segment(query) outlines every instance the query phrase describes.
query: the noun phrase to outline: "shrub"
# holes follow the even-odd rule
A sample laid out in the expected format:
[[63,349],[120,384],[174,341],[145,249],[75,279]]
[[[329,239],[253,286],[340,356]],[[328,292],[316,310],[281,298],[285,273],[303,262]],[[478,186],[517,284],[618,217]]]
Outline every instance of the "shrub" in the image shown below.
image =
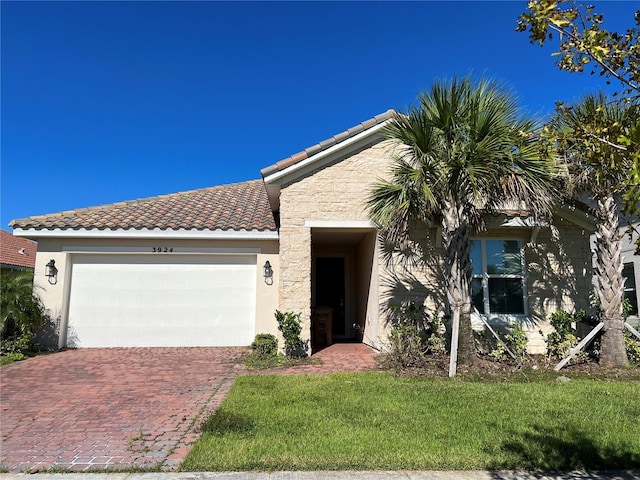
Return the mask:
[[527,356],[527,348],[528,338],[526,333],[523,328],[521,321],[516,320],[510,332],[506,335],[505,339],[508,347],[515,355],[518,361],[522,362]]
[[33,346],[33,335],[30,333],[27,333],[20,335],[9,338],[2,338],[0,350],[3,355],[9,354],[24,353],[32,350]]
[[435,310],[428,320],[426,327],[426,335],[427,339],[426,344],[426,352],[433,354],[442,354],[446,353],[446,339],[445,341],[446,328],[444,324],[444,317],[439,310]]
[[432,354],[442,354],[446,353],[446,344],[444,334],[436,333],[432,333],[427,340],[426,351]]
[[386,312],[388,320],[392,328],[397,328],[411,325],[421,330],[425,329],[425,324],[428,323],[425,307],[422,303],[418,303],[414,301],[409,301],[399,304],[389,304],[386,308]]
[[[640,340],[627,330],[625,328],[624,335],[624,341],[629,362],[633,365],[640,367]],[[632,310],[632,305],[630,299],[626,298],[623,301],[623,316],[626,321]],[[638,326],[640,327],[640,322]]]
[[[499,343],[491,333],[487,329],[479,331],[473,331],[475,347],[477,353],[482,356],[490,356],[497,357],[493,353]],[[499,356],[499,352],[495,353]]]
[[495,347],[490,351],[489,356],[491,356],[495,361],[502,362],[506,360],[507,360],[507,352],[502,343],[501,343],[497,341],[495,343]]
[[627,331],[625,331],[624,336],[624,341],[629,361],[632,364],[640,367],[640,341],[634,335]]
[[33,276],[31,272],[16,271],[3,274],[0,289],[0,353],[24,353],[32,349],[33,334],[47,322],[48,316],[40,298],[34,293]]
[[424,357],[425,349],[418,328],[414,325],[407,325],[391,329],[388,339],[389,341],[387,352],[387,357],[391,368],[398,370],[409,368],[418,367],[424,364]]
[[277,355],[277,340],[275,336],[271,334],[266,334],[262,333],[256,335],[254,341],[251,345],[252,351],[253,349],[253,354],[259,357],[266,357],[273,356]]
[[387,304],[386,313],[391,329],[388,338],[386,357],[389,367],[398,370],[423,366],[426,361],[425,354],[446,354],[446,328],[444,324],[445,318],[440,310],[435,310],[429,315],[424,304],[412,300],[397,304]]
[[402,329],[407,326],[414,327],[411,336],[418,335],[421,339],[426,353],[437,354],[446,353],[446,348],[444,318],[440,310],[435,310],[428,316],[424,304],[413,301],[408,301],[400,304],[390,304],[386,306],[386,312],[389,324],[394,329]]
[[275,317],[278,324],[278,329],[282,334],[284,339],[285,355],[289,358],[306,358],[308,355],[308,341],[303,341],[300,336],[302,329],[300,318],[300,313],[288,312],[281,312],[276,309]]
[[[516,320],[511,327],[508,333],[504,334],[502,339],[504,346],[488,329],[476,335],[476,347],[479,353],[493,358],[495,361],[502,362],[510,359],[511,357],[508,352],[507,347],[515,356],[515,361],[522,362],[527,358],[527,350],[528,338],[521,321]],[[498,330],[496,333],[501,336],[502,332]]]
[[[550,320],[551,325],[554,327],[555,331],[550,333],[546,339],[547,347],[547,354],[549,358],[563,359],[571,349],[575,347],[579,343],[576,331],[574,329],[573,324],[579,322],[586,321],[586,315],[583,309],[571,314],[563,310],[559,310],[552,314]],[[572,358],[583,361],[588,355],[584,352],[579,352]]]
[[8,353],[5,355],[0,356],[0,365],[5,365],[18,361],[23,360],[26,356],[22,353]]

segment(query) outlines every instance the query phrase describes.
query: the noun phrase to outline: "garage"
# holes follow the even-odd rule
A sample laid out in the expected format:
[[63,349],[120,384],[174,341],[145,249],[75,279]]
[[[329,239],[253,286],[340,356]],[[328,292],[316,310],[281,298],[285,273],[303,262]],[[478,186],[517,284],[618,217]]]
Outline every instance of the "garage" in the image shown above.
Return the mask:
[[66,346],[71,347],[158,347],[187,346],[235,346],[250,345],[255,334],[256,298],[256,255],[221,255],[158,253],[154,254],[81,254],[73,255],[71,282],[69,292]]

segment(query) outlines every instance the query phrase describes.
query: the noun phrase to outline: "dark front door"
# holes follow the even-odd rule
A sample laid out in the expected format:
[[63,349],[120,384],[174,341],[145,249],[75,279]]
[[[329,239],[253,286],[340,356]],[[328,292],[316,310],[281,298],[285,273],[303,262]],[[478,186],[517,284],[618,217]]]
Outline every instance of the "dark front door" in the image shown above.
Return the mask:
[[333,328],[333,337],[342,337],[343,339],[346,334],[345,323],[345,259],[342,257],[316,257],[316,307],[328,307],[332,308]]

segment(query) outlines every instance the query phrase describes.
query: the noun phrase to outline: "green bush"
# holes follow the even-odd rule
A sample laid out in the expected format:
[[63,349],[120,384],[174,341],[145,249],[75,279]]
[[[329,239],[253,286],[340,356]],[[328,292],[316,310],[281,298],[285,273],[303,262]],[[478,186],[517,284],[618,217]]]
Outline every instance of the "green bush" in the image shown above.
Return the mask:
[[[444,325],[444,317],[440,310],[435,310],[429,315],[424,304],[413,301],[408,301],[400,304],[390,304],[386,306],[386,313],[391,327],[400,331],[408,327],[412,328],[409,338],[419,336],[421,340],[421,351],[424,346],[424,353],[437,354],[441,354],[446,353],[446,342],[445,337],[446,329]],[[399,339],[395,338],[392,343]]]
[[25,353],[33,348],[32,342],[35,332],[42,328],[49,319],[45,308],[40,299],[34,292],[32,272],[15,271],[3,274],[0,286],[0,354],[17,353]]
[[[625,329],[624,334],[624,341],[629,362],[633,365],[640,367],[640,339],[639,339],[629,331]],[[632,309],[631,301],[626,297],[623,302],[623,316],[626,321]],[[640,322],[638,326],[640,329]]]
[[624,336],[624,341],[629,361],[632,364],[640,367],[640,341],[634,335],[627,331],[625,331]]
[[[492,357],[500,356],[497,350],[497,346],[499,343],[487,328],[482,330],[473,332],[474,339],[475,349],[478,354],[482,356],[494,356]],[[496,354],[492,353],[496,350]]]
[[429,323],[424,304],[413,301],[408,301],[400,304],[390,304],[386,306],[386,312],[388,320],[392,328],[397,328],[411,325],[421,330],[426,330],[426,324]]
[[[575,347],[579,343],[577,333],[571,324],[586,321],[586,314],[584,310],[579,310],[571,314],[562,310],[558,310],[550,316],[550,324],[554,327],[555,331],[550,333],[546,339],[547,347],[547,354],[549,358],[563,359],[571,349]],[[572,360],[582,361],[586,359],[587,355],[584,351],[577,353]]]
[[505,348],[502,343],[496,341],[494,344],[494,348],[489,352],[489,356],[491,356],[494,360],[498,362],[502,362],[506,361],[508,356]]
[[513,357],[508,353],[507,348],[515,355],[515,360],[522,363],[527,357],[527,350],[528,338],[521,321],[516,320],[506,334],[497,329],[496,334],[501,335],[504,346],[488,329],[474,335],[476,339],[476,347],[479,354],[491,357],[496,361],[501,362],[509,360]]
[[283,336],[285,344],[285,353],[286,357],[299,359],[308,357],[308,341],[303,341],[300,336],[302,329],[300,318],[300,313],[288,312],[281,312],[276,309],[275,317],[278,324],[278,328]]
[[432,333],[427,340],[427,352],[433,354],[442,354],[446,353],[446,344],[444,334],[438,333]]
[[33,335],[30,333],[26,333],[21,335],[8,338],[2,338],[0,350],[2,355],[20,353],[24,353],[29,351],[33,349]]
[[447,352],[445,335],[446,333],[446,328],[444,324],[445,318],[439,310],[435,310],[427,320],[425,332],[427,352],[433,354],[443,354]]
[[22,353],[8,353],[1,356],[0,357],[0,365],[5,365],[18,361],[23,360],[26,356]]
[[526,333],[523,328],[521,321],[517,320],[505,338],[507,345],[521,363],[527,356],[527,350],[528,338]]
[[251,345],[252,350],[254,355],[261,357],[268,357],[277,355],[277,340],[275,336],[271,334],[266,334],[262,333],[256,335],[254,341]]
[[418,327],[414,325],[407,325],[391,329],[388,339],[387,358],[390,367],[396,370],[419,367],[423,365],[425,361],[425,353],[426,349],[423,343]]

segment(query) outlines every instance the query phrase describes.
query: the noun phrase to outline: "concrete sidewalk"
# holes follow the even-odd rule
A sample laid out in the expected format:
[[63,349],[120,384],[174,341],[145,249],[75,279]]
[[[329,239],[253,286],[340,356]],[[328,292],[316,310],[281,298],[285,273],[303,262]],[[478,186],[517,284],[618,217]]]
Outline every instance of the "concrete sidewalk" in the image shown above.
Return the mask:
[[0,478],[4,480],[20,480],[28,478],[39,480],[198,480],[356,480],[562,480],[566,479],[585,480],[589,479],[598,480],[633,480],[640,479],[640,471],[570,472],[546,472],[532,473],[528,472],[450,471],[427,471],[423,472],[403,471],[320,471],[318,472],[188,472],[180,473],[176,472],[162,473],[107,473],[33,474],[24,473],[16,474],[0,474]]

